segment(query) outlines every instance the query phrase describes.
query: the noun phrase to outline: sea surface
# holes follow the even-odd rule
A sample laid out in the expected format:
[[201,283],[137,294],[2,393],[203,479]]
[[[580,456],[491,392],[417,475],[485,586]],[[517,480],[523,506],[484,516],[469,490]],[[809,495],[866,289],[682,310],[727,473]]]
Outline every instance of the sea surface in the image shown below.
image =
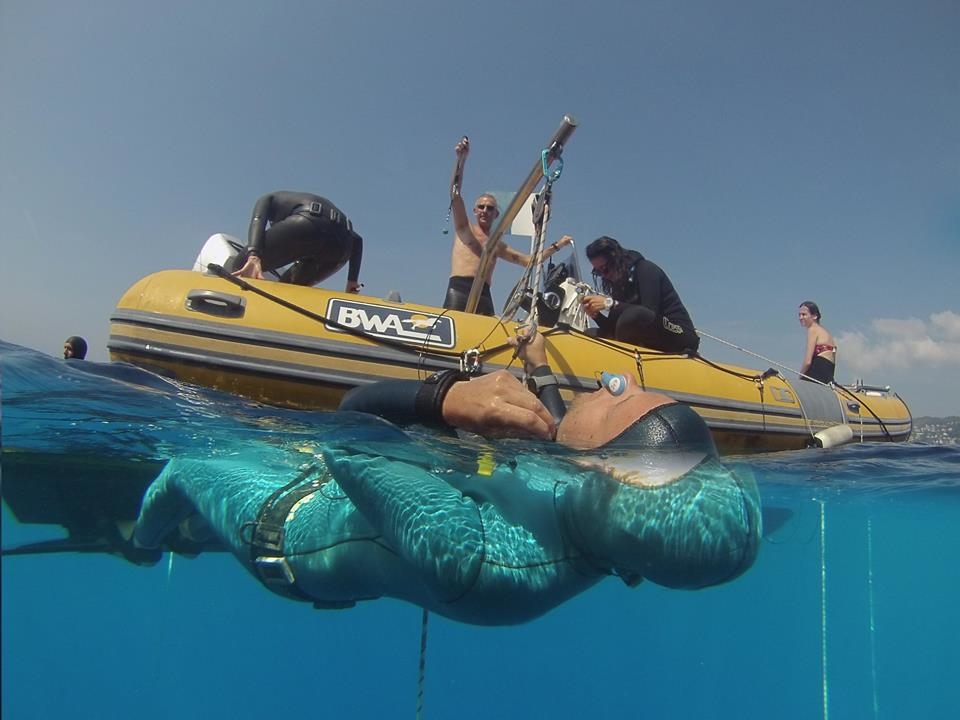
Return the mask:
[[[361,603],[349,610],[319,610],[275,596],[253,580],[231,556],[219,552],[192,558],[168,554],[154,567],[137,567],[113,555],[69,552],[4,557],[2,565],[2,715],[5,720],[68,718],[206,719],[221,718],[669,718],[673,720],[719,718],[956,718],[960,694],[960,446],[869,444],[725,459],[739,471],[756,476],[769,520],[755,567],[730,584],[701,591],[668,590],[647,582],[631,589],[612,577],[536,621],[508,628],[473,627],[430,615],[422,658],[422,610],[391,598]],[[105,464],[199,452],[221,453],[251,442],[313,442],[319,414],[279,410],[167,380],[130,366],[66,361],[0,342],[0,405],[5,466],[15,452],[34,451],[72,480],[76,458],[96,457]],[[58,527],[20,523],[3,503],[2,547],[62,537]]]

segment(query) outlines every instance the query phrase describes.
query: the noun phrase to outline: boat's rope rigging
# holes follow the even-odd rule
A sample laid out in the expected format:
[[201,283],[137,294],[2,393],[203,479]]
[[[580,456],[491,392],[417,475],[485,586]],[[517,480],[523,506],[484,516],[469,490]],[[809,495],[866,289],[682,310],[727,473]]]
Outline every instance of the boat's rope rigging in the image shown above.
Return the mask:
[[[865,403],[861,397],[852,392],[847,387],[834,383],[830,386],[835,390],[845,395],[860,406],[866,409],[877,422],[889,442],[894,442],[894,439],[882,419]],[[912,422],[912,416],[908,410],[908,414]]]
[[[459,196],[461,192],[461,186],[466,155],[459,155],[453,171],[450,187],[450,202],[447,209],[445,221],[442,234],[447,235],[449,232],[449,226],[451,218],[454,197]],[[468,141],[468,136],[462,136],[461,141]]]
[[[772,366],[759,375],[749,376],[756,384],[760,397],[761,405],[765,407],[765,380],[770,377],[777,376],[782,377],[780,370],[784,370],[795,373],[798,377],[802,377],[799,372],[758,354],[748,350],[716,336],[710,334],[698,328],[695,332],[702,337],[706,337],[763,360]],[[802,418],[811,437],[814,438],[816,433],[799,394],[794,393]],[[727,372],[732,375],[745,378],[748,376],[721,367],[713,363],[708,363],[713,367]],[[765,410],[763,414],[765,425],[766,417]]]
[[532,168],[526,178],[506,209],[502,212],[484,245],[477,270],[467,300],[465,310],[469,312],[476,312],[483,283],[495,259],[502,237],[531,193],[546,173],[545,168],[561,157],[565,145],[578,125],[576,120],[569,116],[565,116],[561,124]]
[[[503,343],[480,350],[477,346],[482,346],[501,325],[497,323],[493,324],[490,331],[484,339],[473,348],[463,351],[428,348],[426,344],[419,346],[370,334],[363,330],[346,325],[324,315],[312,311],[253,285],[242,278],[234,276],[219,265],[210,263],[208,270],[219,277],[232,283],[242,289],[253,293],[312,320],[370,342],[405,352],[419,355],[422,360],[430,356],[457,360],[462,370],[476,374],[480,371],[484,357],[500,352],[511,345]],[[443,317],[446,313],[441,313],[437,317]]]
[[[794,369],[746,349],[731,342],[718,337],[697,328],[697,334],[723,344],[771,364],[772,367],[759,376],[752,376],[759,382],[775,374],[779,375],[782,370],[793,374],[800,378],[804,377],[799,370]],[[835,382],[827,383],[808,377],[805,381],[814,382],[829,388],[840,394],[845,395],[862,407],[875,419],[883,433],[889,441],[894,442],[892,435],[884,422],[861,397],[852,392],[847,388]],[[742,377],[746,376],[709,362],[701,357],[701,359],[717,369]],[[799,397],[797,399],[811,435],[815,434],[811,427]],[[774,371],[775,366],[780,371]]]
[[[208,270],[219,277],[232,283],[244,290],[251,292],[315,321],[337,329],[354,336],[407,352],[422,352],[407,343],[386,338],[373,336],[365,331],[346,325],[324,315],[317,313],[257,287],[239,277],[234,276],[219,265],[212,263],[207,266]],[[430,353],[440,356],[454,358],[460,358],[461,352],[452,350],[431,349]]]
[[[794,369],[728,341],[722,338],[713,335],[697,327],[695,332],[701,337],[705,337],[714,341],[732,348],[761,360],[769,364],[772,367],[763,374],[768,377],[773,374],[771,371],[774,367],[782,371],[786,371],[794,374],[800,377],[800,372]],[[730,374],[738,375],[742,377],[748,377],[744,375],[730,371]],[[755,377],[750,375],[751,380]]]
[[523,300],[529,291],[530,307],[527,324],[535,328],[538,324],[540,294],[541,296],[543,251],[546,240],[546,232],[550,214],[553,185],[561,177],[563,166],[563,155],[557,155],[558,168],[550,172],[550,149],[544,149],[541,154],[541,172],[545,181],[543,189],[536,195],[531,209],[534,233],[531,251],[531,260],[525,268],[505,304],[500,318],[501,322],[512,320],[520,309]]

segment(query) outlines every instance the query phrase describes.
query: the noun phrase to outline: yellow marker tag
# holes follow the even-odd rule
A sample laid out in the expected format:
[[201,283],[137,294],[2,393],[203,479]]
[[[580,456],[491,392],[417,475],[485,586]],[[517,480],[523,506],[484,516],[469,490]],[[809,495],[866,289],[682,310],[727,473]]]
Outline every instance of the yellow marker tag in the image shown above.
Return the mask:
[[484,476],[491,476],[496,466],[492,453],[488,452],[484,452],[479,455],[477,459],[477,474]]

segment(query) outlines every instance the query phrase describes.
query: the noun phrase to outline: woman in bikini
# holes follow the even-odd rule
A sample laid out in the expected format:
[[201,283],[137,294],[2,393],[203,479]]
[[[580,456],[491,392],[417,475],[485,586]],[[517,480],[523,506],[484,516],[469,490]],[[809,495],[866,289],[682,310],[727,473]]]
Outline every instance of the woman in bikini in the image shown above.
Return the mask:
[[827,383],[833,382],[834,378],[836,358],[836,344],[831,334],[820,324],[821,314],[817,304],[811,301],[805,301],[799,305],[799,322],[807,331],[806,350],[803,363],[800,369],[801,377]]

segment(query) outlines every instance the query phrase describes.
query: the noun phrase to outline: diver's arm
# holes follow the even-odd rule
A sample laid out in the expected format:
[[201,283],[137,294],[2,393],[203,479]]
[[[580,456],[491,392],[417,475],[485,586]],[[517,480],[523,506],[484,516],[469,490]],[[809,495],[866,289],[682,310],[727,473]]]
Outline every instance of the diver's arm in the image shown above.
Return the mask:
[[551,440],[556,430],[556,424],[549,410],[507,371],[501,370],[494,373],[468,379],[467,375],[452,370],[436,374],[424,382],[395,380],[384,381],[353,389],[344,397],[339,409],[375,414],[399,425],[422,424],[448,428],[455,427],[491,437],[534,437]]
[[490,437],[533,437],[551,441],[556,432],[556,423],[550,412],[538,398],[527,390],[512,374],[504,369],[452,386],[443,404],[443,418],[450,424],[456,427]]
[[266,225],[269,217],[273,198],[272,193],[260,197],[255,205],[248,233],[247,255],[243,265],[232,273],[234,276],[264,279],[262,269],[261,256],[264,250]]
[[[463,413],[456,410],[464,405],[463,395],[458,400],[455,393],[448,406],[448,395],[455,385],[469,380],[469,374],[448,370],[433,375],[423,381],[401,380],[387,380],[352,389],[343,399],[338,409],[375,414],[398,425],[421,424],[446,428],[461,426],[457,421]],[[446,415],[449,407],[452,417]]]
[[464,242],[473,249],[478,251],[483,249],[473,236],[462,195],[462,185],[466,159],[469,152],[469,142],[464,136],[455,147],[457,161],[450,188],[451,210],[454,227],[458,237],[469,237]]
[[248,232],[248,243],[247,248],[250,253],[258,256],[261,255],[264,249],[264,241],[266,226],[270,213],[273,196],[272,194],[266,194],[257,200],[252,215]]
[[564,417],[566,410],[566,406],[560,394],[556,377],[549,365],[546,353],[546,345],[544,336],[537,332],[528,331],[509,340],[510,344],[517,347],[517,356],[524,361],[524,370],[528,378],[528,387],[548,410],[557,426]]
[[352,248],[348,267],[347,284],[346,288],[348,292],[359,292],[361,286],[359,282],[359,275],[362,263],[363,245],[363,240],[361,236],[351,230],[349,234],[352,236]]
[[566,412],[566,406],[560,394],[559,387],[556,377],[549,365],[543,365],[528,372],[528,386],[532,385],[531,389],[540,401],[548,410],[558,427]]
[[418,423],[436,425],[445,425],[442,421],[442,417],[418,417],[417,395],[425,384],[414,380],[385,380],[362,386],[355,387],[346,394],[339,405],[338,410],[362,412],[376,415],[402,426]]
[[[533,258],[531,255],[521,252],[502,243],[501,243],[498,249],[498,256],[507,261],[524,267],[530,264]],[[572,242],[573,238],[565,234],[561,239],[551,244],[544,248],[540,257],[541,262],[545,261],[565,246]]]

